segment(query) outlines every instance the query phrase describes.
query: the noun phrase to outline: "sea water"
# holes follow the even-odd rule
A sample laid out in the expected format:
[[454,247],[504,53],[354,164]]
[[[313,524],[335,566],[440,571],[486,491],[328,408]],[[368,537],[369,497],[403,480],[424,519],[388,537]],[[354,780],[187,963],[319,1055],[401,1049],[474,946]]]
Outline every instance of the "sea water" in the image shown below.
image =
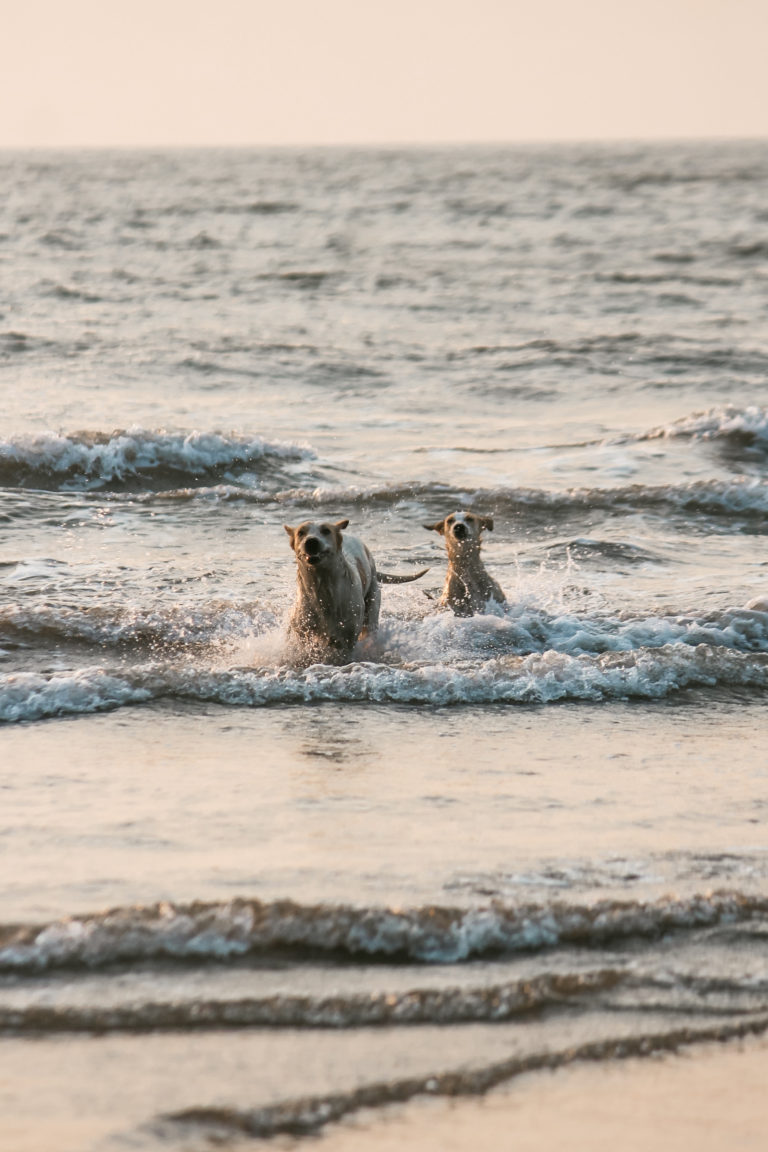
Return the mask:
[[[768,145],[740,143],[452,149],[4,153],[0,158],[0,488],[0,1049],[5,1148],[204,1148],[209,1140],[312,1132],[355,1110],[428,1094],[471,1093],[579,1055],[610,1060],[768,1027],[768,723],[768,400]],[[347,518],[386,572],[431,571],[418,583],[384,588],[381,630],[342,667],[295,667],[284,644],[296,572],[283,524]],[[436,608],[446,562],[441,538],[423,526],[468,507],[494,518],[482,554],[509,601],[467,620]]]

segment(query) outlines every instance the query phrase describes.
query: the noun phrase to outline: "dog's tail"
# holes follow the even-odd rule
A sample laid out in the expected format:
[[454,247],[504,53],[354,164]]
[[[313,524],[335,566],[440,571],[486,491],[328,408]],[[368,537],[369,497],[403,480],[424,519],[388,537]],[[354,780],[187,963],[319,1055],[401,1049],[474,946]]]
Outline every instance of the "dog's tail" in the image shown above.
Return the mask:
[[420,578],[428,572],[430,568],[426,568],[412,575],[397,575],[378,572],[376,574],[378,581],[383,584],[401,584],[414,581]]

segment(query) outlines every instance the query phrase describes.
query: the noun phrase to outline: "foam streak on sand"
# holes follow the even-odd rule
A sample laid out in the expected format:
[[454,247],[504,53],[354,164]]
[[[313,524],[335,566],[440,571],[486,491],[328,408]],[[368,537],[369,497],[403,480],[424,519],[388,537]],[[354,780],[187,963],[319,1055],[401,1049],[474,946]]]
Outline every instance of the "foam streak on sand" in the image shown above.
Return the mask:
[[323,1097],[292,1099],[261,1109],[235,1109],[212,1106],[188,1108],[161,1118],[166,1124],[183,1126],[223,1139],[241,1134],[264,1139],[284,1134],[296,1136],[308,1135],[365,1108],[379,1108],[412,1100],[420,1096],[444,1097],[479,1096],[525,1073],[562,1068],[576,1062],[617,1060],[675,1052],[693,1044],[762,1035],[768,1028],[768,1015],[750,1020],[724,1023],[701,1027],[680,1027],[657,1032],[652,1031],[636,1036],[585,1043],[560,1052],[549,1052],[512,1058],[481,1068],[371,1084],[351,1092]]
[[165,1030],[196,1031],[211,1029],[278,1028],[321,1028],[340,1029],[430,1024],[464,1024],[472,1022],[508,1021],[548,1007],[610,990],[627,978],[613,969],[581,974],[545,974],[528,980],[474,988],[410,989],[400,994],[388,992],[321,996],[282,995],[266,998],[154,1002],[114,1006],[56,1006],[34,1005],[22,1009],[0,1006],[0,1033],[115,1032],[136,1033]]

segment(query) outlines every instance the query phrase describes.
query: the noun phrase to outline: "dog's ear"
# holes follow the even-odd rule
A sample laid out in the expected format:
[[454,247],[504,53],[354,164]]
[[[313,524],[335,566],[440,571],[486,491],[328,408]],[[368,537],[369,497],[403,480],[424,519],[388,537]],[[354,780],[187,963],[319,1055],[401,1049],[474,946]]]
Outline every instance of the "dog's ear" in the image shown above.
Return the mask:
[[481,530],[485,529],[493,531],[494,526],[494,522],[492,517],[488,516],[482,516],[479,518],[480,522],[480,526]]
[[445,520],[442,520],[433,524],[424,524],[423,526],[426,530],[435,531],[444,536],[445,530]]
[[295,536],[296,528],[287,525],[283,525],[283,526],[290,539],[290,545],[293,550],[295,550]]
[[349,519],[343,519],[336,522],[333,526],[333,533],[337,549],[341,549],[342,545],[342,532],[349,524]]

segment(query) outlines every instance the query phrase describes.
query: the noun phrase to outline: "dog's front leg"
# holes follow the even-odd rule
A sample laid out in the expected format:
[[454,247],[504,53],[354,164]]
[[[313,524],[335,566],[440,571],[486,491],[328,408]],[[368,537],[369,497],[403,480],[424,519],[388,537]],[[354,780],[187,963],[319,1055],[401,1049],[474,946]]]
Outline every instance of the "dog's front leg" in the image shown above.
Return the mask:
[[372,576],[364,598],[364,616],[361,636],[374,636],[378,629],[381,599],[381,591],[375,573]]

